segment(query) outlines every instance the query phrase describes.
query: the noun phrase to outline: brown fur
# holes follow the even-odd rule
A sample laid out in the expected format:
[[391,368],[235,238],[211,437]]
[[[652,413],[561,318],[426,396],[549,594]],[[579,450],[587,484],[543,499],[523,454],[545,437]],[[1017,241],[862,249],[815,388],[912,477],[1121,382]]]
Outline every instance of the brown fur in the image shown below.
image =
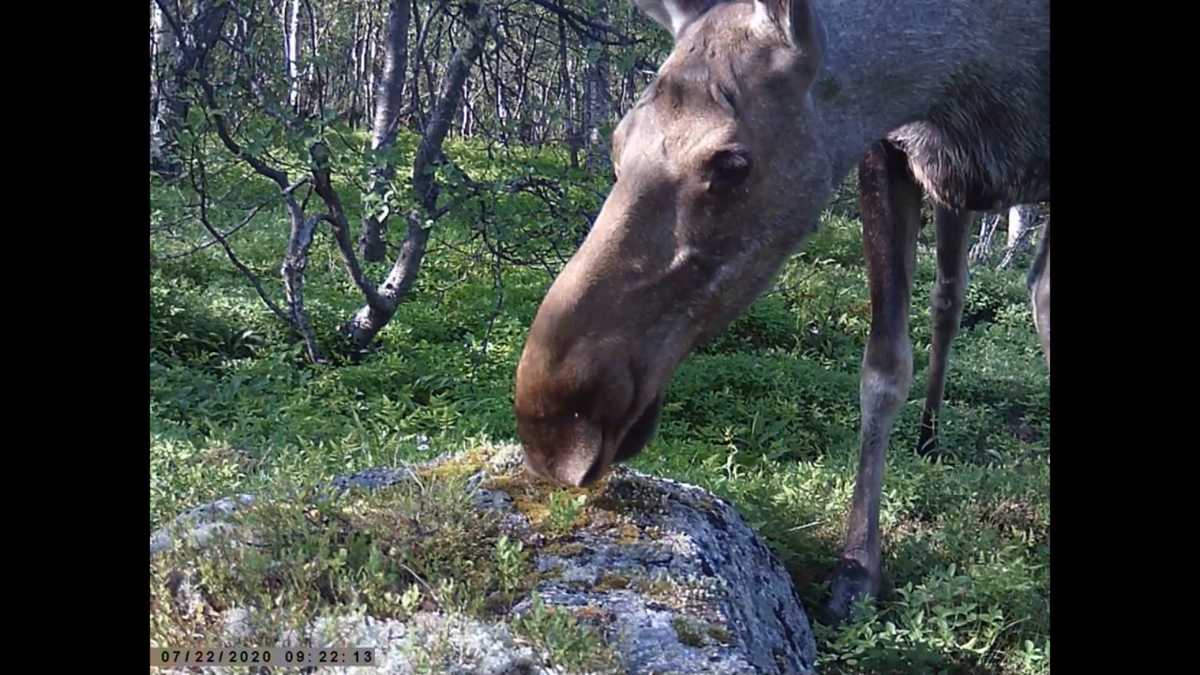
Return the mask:
[[[864,239],[873,323],[862,371],[862,459],[831,609],[843,617],[854,598],[875,593],[880,579],[878,515],[887,438],[913,378],[908,313],[921,194],[927,194],[936,206],[939,272],[933,295],[934,345],[922,440],[933,447],[949,349],[957,329],[966,281],[966,227],[971,210],[1049,200],[1049,0],[898,0],[889,4],[858,0],[633,0],[673,34],[676,46],[655,80],[613,133],[613,157],[617,180],[590,234],[548,291],[533,324],[516,373],[514,408],[527,465],[533,472],[561,483],[585,487],[600,478],[613,463],[636,457],[653,436],[662,406],[662,393],[680,362],[698,345],[745,311],[817,224],[837,183],[859,162]],[[1029,285],[1038,328],[1049,363],[1049,230]]]

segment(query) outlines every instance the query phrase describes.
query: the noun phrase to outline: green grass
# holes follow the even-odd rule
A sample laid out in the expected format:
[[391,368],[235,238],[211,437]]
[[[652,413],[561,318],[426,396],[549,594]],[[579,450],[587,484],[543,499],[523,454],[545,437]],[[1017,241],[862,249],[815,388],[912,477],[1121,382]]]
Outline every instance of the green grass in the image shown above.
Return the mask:
[[[729,329],[684,362],[668,389],[660,430],[634,467],[701,485],[727,497],[782,557],[817,628],[819,665],[823,673],[1049,673],[1049,386],[1023,287],[1023,270],[973,270],[961,333],[955,342],[943,416],[941,463],[932,464],[914,456],[928,353],[928,289],[934,277],[932,251],[921,250],[913,303],[914,385],[892,437],[881,521],[885,539],[885,592],[856,622],[832,631],[819,623],[858,461],[858,370],[868,328],[869,312],[858,224],[833,215],[788,266],[775,287]],[[580,222],[558,222],[575,208],[599,208],[586,189],[574,186],[552,212],[518,195],[496,194],[439,222],[416,287],[363,364],[322,369],[305,365],[302,351],[215,246],[185,258],[154,263],[151,270],[150,527],[189,508],[231,493],[314,483],[364,468],[415,460],[516,435],[511,410],[512,377],[528,326],[554,271],[536,266],[495,265],[471,233],[486,221],[490,236],[515,252],[549,252],[554,228],[580,228]],[[326,342],[360,304],[328,236],[320,234],[311,254],[305,294],[311,322]],[[236,251],[278,298],[283,296],[277,273],[287,225],[278,211],[266,212],[232,239]],[[171,232],[151,236],[156,252],[180,250],[204,237],[181,206],[188,196],[155,189],[153,220],[181,219]],[[493,162],[465,145],[448,149],[469,170],[549,172],[571,179],[554,158],[505,155]],[[232,199],[248,204],[270,191],[254,180],[241,184],[228,177]],[[359,212],[352,181],[338,187],[353,220]],[[213,218],[226,227],[240,217],[236,207],[215,207]],[[570,523],[573,506],[555,503],[552,519]],[[381,279],[387,266],[370,264],[367,273]]]

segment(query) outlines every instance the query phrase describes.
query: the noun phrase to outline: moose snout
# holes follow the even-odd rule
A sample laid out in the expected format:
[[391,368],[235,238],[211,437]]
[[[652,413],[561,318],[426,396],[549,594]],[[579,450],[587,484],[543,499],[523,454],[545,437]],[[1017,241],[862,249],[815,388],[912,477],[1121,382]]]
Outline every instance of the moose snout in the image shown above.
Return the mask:
[[592,421],[573,413],[568,417],[545,419],[523,419],[518,415],[518,434],[521,439],[526,467],[536,475],[559,484],[575,487],[586,487],[600,478],[606,469],[603,429]]
[[[640,216],[627,210],[632,188],[617,184],[583,244],[551,285],[533,321],[516,371],[514,401],[517,429],[530,472],[563,485],[586,487],[601,479],[614,463],[631,459],[641,452],[652,436],[661,408],[660,396],[674,368],[687,352],[686,312],[680,310],[673,291],[685,281],[674,265],[675,247],[668,242],[648,243],[642,235],[657,212]],[[644,189],[634,195],[638,209],[649,209],[654,193]]]
[[574,487],[588,487],[604,476],[613,464],[630,460],[640,454],[652,437],[658,422],[661,410],[661,396],[657,396],[632,420],[623,420],[614,426],[606,426],[578,413],[539,419],[518,415],[517,424],[525,459],[525,466],[534,474],[550,481]]
[[603,477],[613,463],[631,459],[640,453],[649,441],[657,424],[661,406],[660,383],[643,369],[638,367],[627,342],[594,342],[585,338],[577,338],[565,349],[556,348],[542,338],[548,335],[562,337],[563,333],[535,331],[523,354],[517,369],[514,406],[518,436],[521,442],[527,468],[534,474],[563,485],[587,487]]

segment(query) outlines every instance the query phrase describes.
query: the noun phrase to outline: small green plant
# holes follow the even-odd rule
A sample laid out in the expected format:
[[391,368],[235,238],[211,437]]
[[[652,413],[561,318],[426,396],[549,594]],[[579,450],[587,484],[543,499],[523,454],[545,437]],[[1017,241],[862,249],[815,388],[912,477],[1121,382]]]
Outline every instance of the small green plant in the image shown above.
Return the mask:
[[569,611],[561,608],[546,606],[536,590],[531,593],[531,606],[528,612],[515,618],[513,622],[513,629],[529,641],[546,656],[551,666],[560,668],[572,673],[581,672],[615,675],[622,672],[616,655],[606,647],[603,639],[594,628],[579,623],[578,619]]
[[552,493],[549,502],[549,511],[546,523],[553,529],[561,532],[568,531],[585,504],[587,499],[587,495],[579,495],[572,497],[565,491],[560,490]]
[[512,540],[506,535],[502,534],[496,541],[494,553],[494,559],[497,565],[501,589],[506,593],[514,590],[519,584],[526,565],[526,553],[523,548],[523,544],[518,540]]
[[404,613],[410,615],[415,612],[421,596],[420,589],[416,584],[412,584],[402,593],[399,600],[401,609]]

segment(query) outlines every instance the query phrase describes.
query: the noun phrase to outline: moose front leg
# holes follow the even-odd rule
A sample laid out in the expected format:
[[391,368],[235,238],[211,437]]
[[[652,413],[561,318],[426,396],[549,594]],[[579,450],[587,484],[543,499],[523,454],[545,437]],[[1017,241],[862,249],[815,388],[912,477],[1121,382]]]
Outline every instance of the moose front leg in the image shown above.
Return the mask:
[[1043,238],[1027,279],[1027,284],[1030,295],[1034,320],[1040,340],[1043,352],[1048,368],[1050,367],[1050,224],[1048,221]]
[[868,343],[861,369],[860,402],[862,415],[860,461],[846,528],[846,535],[828,609],[836,622],[848,618],[854,603],[863,596],[874,596],[878,591],[881,574],[881,547],[879,525],[880,502],[888,439],[899,410],[909,392],[912,376],[912,356],[909,332],[909,310],[917,234],[920,228],[921,192],[909,172],[905,155],[892,144],[881,141],[871,147],[859,163],[859,185],[863,237],[872,314]]
[[959,330],[966,287],[968,282],[967,259],[969,237],[967,227],[971,215],[971,211],[958,211],[938,206],[935,211],[937,258],[937,276],[931,296],[932,338],[927,388],[917,448],[918,454],[925,456],[937,455],[938,449],[938,419],[943,399],[951,345]]

